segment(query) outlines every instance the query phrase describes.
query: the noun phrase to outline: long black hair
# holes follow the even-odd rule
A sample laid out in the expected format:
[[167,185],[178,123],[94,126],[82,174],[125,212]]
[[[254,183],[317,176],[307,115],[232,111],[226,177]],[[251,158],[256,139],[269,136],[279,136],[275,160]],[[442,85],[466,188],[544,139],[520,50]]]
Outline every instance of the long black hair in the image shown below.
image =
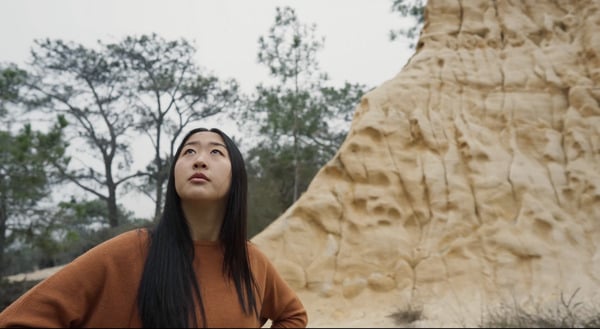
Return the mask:
[[224,249],[223,271],[234,283],[237,291],[239,303],[246,314],[254,313],[259,318],[254,289],[256,285],[249,266],[247,247],[247,175],[243,156],[233,141],[219,129],[196,128],[187,133],[178,148],[172,162],[167,187],[163,212],[157,225],[149,231],[150,239],[149,249],[138,292],[138,305],[143,327],[172,327],[183,328],[197,325],[196,299],[201,311],[203,326],[207,326],[205,309],[193,265],[195,255],[193,241],[180,204],[180,198],[175,189],[174,168],[185,143],[191,135],[205,130],[221,135],[229,154],[231,163],[231,181],[224,219],[219,234],[219,239]]

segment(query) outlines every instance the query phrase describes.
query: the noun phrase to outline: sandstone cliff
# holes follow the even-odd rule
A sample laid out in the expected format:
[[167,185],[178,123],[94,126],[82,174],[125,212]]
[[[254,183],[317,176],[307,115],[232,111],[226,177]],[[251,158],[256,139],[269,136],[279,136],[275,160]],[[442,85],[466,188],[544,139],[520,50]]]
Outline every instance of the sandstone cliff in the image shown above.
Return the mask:
[[272,258],[287,280],[299,291],[310,313],[310,326],[350,325],[368,315],[382,318],[404,305],[421,304],[428,323],[452,325],[474,323],[490,305],[508,300],[531,305],[553,301],[563,293],[569,295],[581,287],[579,298],[589,301],[599,300],[600,272],[600,2],[591,0],[524,0],[428,0],[425,25],[415,53],[399,74],[365,95],[356,108],[350,132],[336,155],[322,168],[302,197],[268,228],[252,239]]

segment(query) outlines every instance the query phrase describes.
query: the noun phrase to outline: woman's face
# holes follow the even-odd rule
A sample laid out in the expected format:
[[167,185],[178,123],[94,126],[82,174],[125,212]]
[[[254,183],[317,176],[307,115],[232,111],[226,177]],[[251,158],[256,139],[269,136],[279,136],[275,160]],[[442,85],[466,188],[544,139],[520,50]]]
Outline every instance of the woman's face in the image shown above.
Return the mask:
[[226,200],[230,187],[231,179],[231,163],[229,155],[224,142],[220,135],[216,133],[207,131],[203,131],[194,134],[187,139],[176,162],[174,170],[175,184],[175,188],[182,202],[187,201],[221,201]]

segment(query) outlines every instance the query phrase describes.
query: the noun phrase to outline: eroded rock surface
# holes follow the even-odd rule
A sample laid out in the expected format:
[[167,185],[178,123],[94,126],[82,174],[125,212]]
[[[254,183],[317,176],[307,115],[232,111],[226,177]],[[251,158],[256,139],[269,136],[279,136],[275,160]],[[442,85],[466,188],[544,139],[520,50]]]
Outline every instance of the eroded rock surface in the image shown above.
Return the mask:
[[304,195],[267,229],[252,239],[272,258],[287,280],[298,290],[310,312],[312,326],[338,326],[371,314],[385,315],[407,305],[421,304],[429,324],[455,326],[479,320],[485,307],[506,301],[535,305],[570,295],[579,288],[578,299],[597,300],[600,278],[600,1],[556,1],[428,0],[425,25],[414,55],[398,75],[366,94],[356,108],[350,132],[335,157],[320,170]]

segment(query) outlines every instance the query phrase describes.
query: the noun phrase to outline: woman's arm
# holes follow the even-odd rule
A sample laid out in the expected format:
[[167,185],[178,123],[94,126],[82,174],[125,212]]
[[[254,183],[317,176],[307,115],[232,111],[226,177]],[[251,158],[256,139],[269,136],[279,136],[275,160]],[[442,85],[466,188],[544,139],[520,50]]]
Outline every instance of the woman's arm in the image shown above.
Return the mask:
[[[280,275],[274,266],[261,251],[256,252],[261,259],[261,266],[257,266],[260,270],[264,270],[264,273],[255,273],[255,278],[259,278],[263,281],[258,284],[263,287],[264,291],[262,305],[261,318],[270,319],[272,328],[304,328],[307,326],[308,316],[303,304],[296,293]],[[258,270],[256,267],[253,271]]]
[[140,239],[136,231],[130,231],[96,246],[74,260],[53,275],[43,280],[20,297],[0,313],[0,327],[68,327],[99,326],[112,323],[126,325],[131,321],[138,286],[134,283],[139,281],[139,263],[144,261],[140,256]]
[[87,270],[83,268],[81,262],[74,261],[64,267],[56,273],[37,284],[19,298],[0,313],[0,327],[60,327],[64,328],[79,326],[82,322],[86,312],[101,286],[102,285],[89,283],[99,280],[95,267]]

